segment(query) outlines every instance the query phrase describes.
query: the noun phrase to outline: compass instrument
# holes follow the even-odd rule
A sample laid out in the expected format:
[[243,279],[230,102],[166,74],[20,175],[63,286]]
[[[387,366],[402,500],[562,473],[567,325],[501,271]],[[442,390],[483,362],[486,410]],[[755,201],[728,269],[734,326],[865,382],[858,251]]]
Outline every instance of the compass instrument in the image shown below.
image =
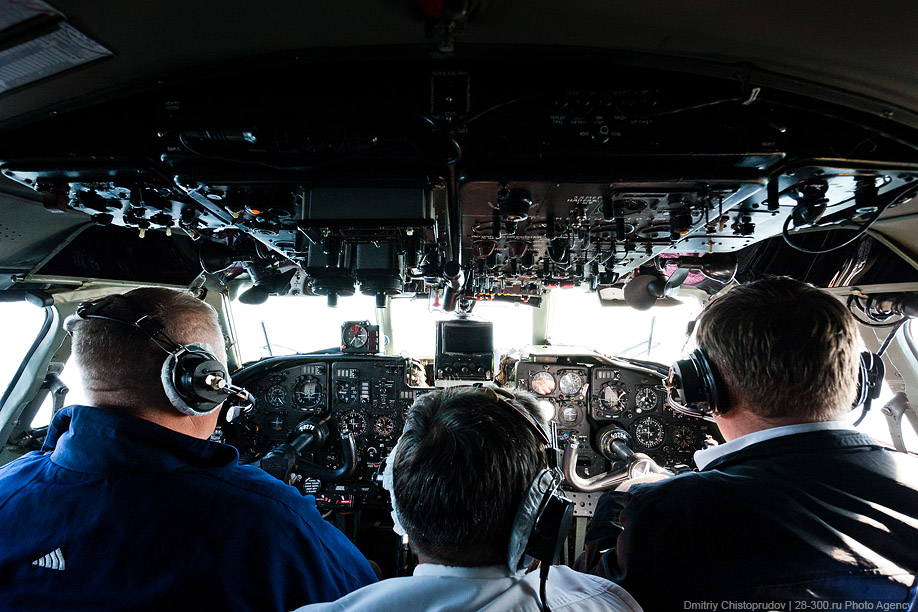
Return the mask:
[[342,333],[341,350],[345,353],[374,354],[379,352],[379,326],[370,325],[369,321],[347,321],[342,326]]

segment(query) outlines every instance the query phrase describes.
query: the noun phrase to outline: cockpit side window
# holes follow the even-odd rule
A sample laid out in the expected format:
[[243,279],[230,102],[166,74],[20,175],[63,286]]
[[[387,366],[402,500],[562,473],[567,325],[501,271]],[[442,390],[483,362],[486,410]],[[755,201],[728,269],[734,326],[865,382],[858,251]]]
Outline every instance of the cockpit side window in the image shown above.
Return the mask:
[[48,309],[35,306],[27,302],[21,302],[0,302],[0,336],[3,340],[4,347],[0,354],[0,391],[5,401],[9,393],[11,384],[20,378],[20,369],[38,339],[39,335],[50,316]]

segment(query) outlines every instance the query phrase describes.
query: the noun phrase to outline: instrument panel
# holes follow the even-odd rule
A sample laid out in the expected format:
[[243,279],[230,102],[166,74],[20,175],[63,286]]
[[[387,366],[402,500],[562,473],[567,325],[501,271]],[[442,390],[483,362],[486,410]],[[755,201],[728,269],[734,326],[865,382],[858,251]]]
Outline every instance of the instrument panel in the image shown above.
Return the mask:
[[357,447],[357,467],[352,477],[328,483],[295,470],[290,482],[304,493],[314,494],[319,509],[386,508],[388,496],[375,479],[381,463],[388,455],[401,433],[408,410],[418,395],[430,389],[409,386],[406,381],[407,365],[405,358],[384,356],[352,356],[336,354],[327,356],[301,355],[266,359],[236,373],[233,381],[246,387],[256,399],[255,408],[241,417],[236,423],[220,425],[224,441],[239,449],[242,463],[254,461],[281,444],[291,442],[296,436],[295,427],[306,419],[317,418],[325,422],[329,430],[328,441],[319,448],[301,455],[305,460],[333,470],[343,465],[340,432],[346,429],[354,434]]
[[[297,435],[297,426],[309,419],[323,422],[330,432],[325,444],[301,454],[302,460],[333,471],[343,466],[340,432],[353,432],[357,449],[355,473],[332,483],[312,476],[300,465],[288,480],[305,494],[313,494],[320,510],[385,509],[389,499],[377,480],[381,462],[386,458],[403,430],[405,419],[417,396],[432,389],[407,385],[408,362],[404,357],[334,354],[329,355],[298,355],[265,359],[234,374],[234,382],[246,387],[256,399],[255,407],[233,423],[221,422],[219,436],[239,450],[242,463],[252,463],[282,444],[292,442]],[[522,361],[517,366],[517,387],[535,394],[546,417],[556,423],[562,449],[575,436],[581,443],[576,470],[584,479],[611,471],[617,458],[602,455],[599,439],[606,435],[623,440],[633,451],[645,453],[665,468],[694,469],[693,452],[712,442],[722,440],[714,424],[677,413],[665,405],[662,378],[646,368],[602,365],[592,361],[541,356],[539,361]]]
[[577,437],[582,445],[577,464],[577,473],[585,479],[609,471],[613,462],[601,454],[598,440],[604,434],[621,439],[634,451],[645,453],[662,466],[669,468],[695,468],[693,453],[711,443],[721,441],[719,433],[712,423],[677,413],[665,404],[665,391],[660,377],[642,367],[614,367],[592,363],[564,363],[549,357],[549,361],[521,362],[517,365],[517,387],[534,393],[557,426],[560,446],[564,448],[571,437]]

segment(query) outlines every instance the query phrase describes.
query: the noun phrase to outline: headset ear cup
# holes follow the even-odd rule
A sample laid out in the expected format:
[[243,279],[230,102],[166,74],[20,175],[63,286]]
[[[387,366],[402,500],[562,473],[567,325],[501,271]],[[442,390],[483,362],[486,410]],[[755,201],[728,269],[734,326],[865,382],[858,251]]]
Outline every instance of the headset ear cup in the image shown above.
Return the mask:
[[181,413],[193,416],[201,416],[207,413],[198,411],[187,404],[181,395],[177,390],[173,382],[175,374],[175,368],[177,360],[174,354],[169,354],[164,362],[161,371],[161,380],[165,394],[172,405]]
[[574,502],[555,493],[551,493],[544,501],[543,508],[538,517],[525,551],[529,555],[549,565],[553,564],[558,560],[573,517]]
[[672,366],[673,382],[682,404],[691,405],[696,410],[705,415],[724,414],[729,408],[726,391],[718,372],[701,349],[696,349],[685,359],[676,361]]
[[163,365],[161,376],[164,391],[170,401],[181,413],[193,416],[203,416],[215,410],[226,398],[228,394],[210,387],[206,382],[207,375],[217,374],[225,380],[229,378],[222,363],[211,353],[197,346],[188,345],[183,352],[169,355]]
[[696,364],[705,388],[709,407],[709,414],[713,414],[717,415],[726,413],[729,409],[727,398],[727,394],[718,371],[702,349],[698,348],[693,351],[691,358]]
[[529,487],[517,511],[511,531],[508,552],[508,567],[513,573],[522,568],[523,555],[539,516],[539,510],[545,496],[545,481],[553,477],[550,471],[543,469],[537,475]]
[[549,565],[555,562],[558,557],[572,521],[574,505],[572,501],[558,494],[559,482],[552,470],[542,469],[532,482],[518,510],[511,532],[508,554],[508,568],[515,572],[522,568],[524,553]]

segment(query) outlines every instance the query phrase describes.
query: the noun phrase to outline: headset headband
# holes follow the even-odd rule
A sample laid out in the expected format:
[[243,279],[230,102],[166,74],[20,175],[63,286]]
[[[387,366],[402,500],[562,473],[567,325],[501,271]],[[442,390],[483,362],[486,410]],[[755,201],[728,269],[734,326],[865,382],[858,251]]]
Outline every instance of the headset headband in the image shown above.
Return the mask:
[[542,426],[537,423],[534,418],[523,409],[510,400],[515,400],[515,396],[510,392],[501,388],[489,387],[488,389],[492,392],[497,402],[503,406],[510,409],[521,417],[526,423],[528,427],[545,446],[552,447],[552,439]]
[[[187,347],[171,338],[166,332],[164,325],[157,319],[147,314],[131,300],[123,295],[113,295],[80,304],[76,312],[79,318],[85,320],[96,319],[114,322],[131,327],[141,332],[167,353],[175,354],[180,352]],[[132,312],[131,320],[98,314],[99,310],[106,309],[119,302],[126,305]]]

